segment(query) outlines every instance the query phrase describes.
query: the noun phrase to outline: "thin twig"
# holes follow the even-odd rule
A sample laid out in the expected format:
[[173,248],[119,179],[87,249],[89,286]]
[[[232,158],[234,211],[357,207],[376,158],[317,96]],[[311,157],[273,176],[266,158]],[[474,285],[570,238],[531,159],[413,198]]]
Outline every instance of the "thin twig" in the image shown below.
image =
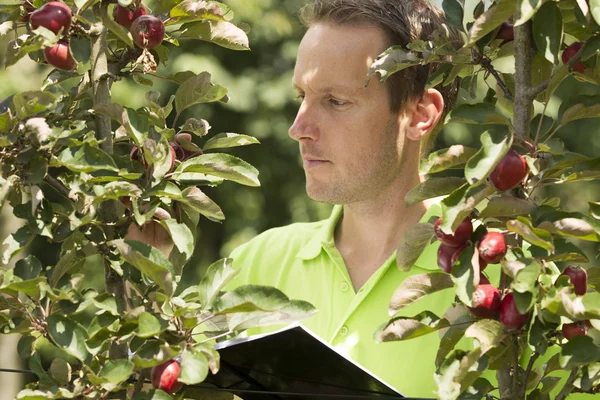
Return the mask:
[[200,344],[211,341],[216,340],[220,338],[225,337],[231,334],[235,331],[231,330],[227,331],[227,332],[214,336],[201,341],[198,343]]
[[523,379],[523,383],[522,398],[526,398],[525,397],[527,390],[527,383],[532,369],[535,362],[540,355],[537,351],[530,357],[528,365],[525,371]]
[[544,107],[540,116],[540,121],[539,121],[537,129],[535,138],[533,144],[534,148],[536,148],[541,130],[541,129],[545,115],[546,110],[549,102],[544,103]]
[[[559,69],[557,68],[548,79],[535,87],[529,88],[529,93],[534,97],[545,90],[546,90],[552,80],[558,73]],[[577,62],[579,62],[583,53],[583,46],[569,61],[566,65],[569,70],[573,68]]]
[[571,391],[573,386],[572,385],[576,378],[579,368],[580,367],[575,367],[572,371],[559,394],[557,396],[555,400],[564,400]]
[[492,65],[490,59],[486,57],[482,57],[481,64],[489,73],[493,75],[496,80],[498,84],[502,89],[504,93],[504,97],[510,100],[514,100],[514,96],[502,78]]
[[49,174],[43,179],[47,183],[56,190],[62,195],[69,199],[70,199],[70,191],[59,181],[55,178]]

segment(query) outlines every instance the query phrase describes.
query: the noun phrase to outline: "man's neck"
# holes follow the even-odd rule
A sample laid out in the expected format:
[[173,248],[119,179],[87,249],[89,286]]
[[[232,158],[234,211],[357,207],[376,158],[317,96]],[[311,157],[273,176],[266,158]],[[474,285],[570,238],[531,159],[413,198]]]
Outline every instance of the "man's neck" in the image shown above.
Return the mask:
[[417,173],[411,177],[405,177],[395,186],[389,188],[390,193],[380,193],[378,197],[366,202],[354,203],[345,205],[343,215],[335,233],[336,246],[343,257],[356,290],[360,288],[368,279],[396,250],[401,239],[412,226],[418,223],[427,210],[426,204],[420,203],[407,208],[404,202],[404,195],[421,181]]

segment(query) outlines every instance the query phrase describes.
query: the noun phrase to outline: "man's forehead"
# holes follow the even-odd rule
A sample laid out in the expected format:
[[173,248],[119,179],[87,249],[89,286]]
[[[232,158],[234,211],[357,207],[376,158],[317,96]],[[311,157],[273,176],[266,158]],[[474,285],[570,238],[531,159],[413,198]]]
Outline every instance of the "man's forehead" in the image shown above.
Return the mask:
[[366,26],[351,27],[328,24],[318,24],[310,27],[300,45],[292,84],[298,88],[303,88],[309,85],[312,90],[321,92],[335,90],[352,94],[364,89],[369,68],[378,55],[385,49],[384,39],[380,31],[374,28]]

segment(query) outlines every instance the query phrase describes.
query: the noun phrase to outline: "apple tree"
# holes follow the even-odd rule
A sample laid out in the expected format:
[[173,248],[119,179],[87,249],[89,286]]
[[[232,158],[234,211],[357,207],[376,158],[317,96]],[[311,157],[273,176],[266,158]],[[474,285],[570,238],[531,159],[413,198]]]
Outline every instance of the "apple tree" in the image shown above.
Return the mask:
[[[406,68],[425,64],[434,69],[427,87],[450,85],[460,79],[460,93],[473,96],[478,85],[485,85],[488,95],[477,101],[468,101],[451,110],[445,122],[484,127],[479,148],[455,145],[432,153],[420,166],[427,179],[408,193],[404,201],[409,205],[442,195],[441,215],[411,231],[398,250],[398,268],[407,271],[429,243],[440,241],[437,259],[440,272],[415,275],[403,281],[391,300],[389,311],[391,319],[376,330],[377,341],[405,340],[427,334],[440,334],[441,341],[436,360],[437,396],[444,399],[498,397],[502,399],[563,399],[571,393],[600,393],[600,266],[579,267],[599,257],[582,249],[581,242],[600,242],[600,202],[590,201],[588,210],[566,210],[558,197],[545,197],[544,189],[600,178],[600,160],[574,152],[556,134],[574,129],[572,121],[600,117],[600,98],[596,95],[577,95],[571,103],[560,105],[556,117],[547,111],[555,89],[568,77],[600,86],[600,0],[531,1],[527,0],[500,0],[471,3],[460,0],[442,0],[448,23],[427,40],[415,40],[405,48],[391,47],[378,57],[370,70],[371,80],[378,74],[382,81]],[[405,307],[434,292],[451,288],[456,292],[455,302],[444,316],[426,312],[408,317],[400,313]],[[500,62],[512,65],[501,72],[495,66]]]
[[[0,4],[0,34],[14,36],[7,51],[6,68],[25,57],[54,67],[37,90],[13,94],[0,105],[0,207],[8,204],[23,224],[4,241],[0,271],[0,333],[20,333],[18,352],[38,378],[18,394],[17,399],[102,398],[168,399],[177,392],[177,398],[202,398],[207,395],[193,386],[219,370],[219,356],[212,344],[252,327],[299,320],[315,312],[309,303],[290,299],[274,288],[247,285],[225,293],[222,289],[235,274],[229,258],[214,262],[200,283],[188,287],[179,280],[196,246],[196,227],[201,217],[220,224],[225,218],[222,209],[200,189],[230,181],[249,186],[259,186],[258,171],[243,160],[219,150],[259,143],[249,135],[229,133],[211,134],[209,121],[189,114],[195,105],[228,101],[227,88],[213,81],[207,72],[180,71],[166,76],[161,70],[168,64],[169,48],[184,40],[202,40],[237,51],[249,50],[247,33],[232,22],[233,12],[227,5],[215,1],[171,0],[143,4],[140,0],[78,0],[72,1],[8,0]],[[123,78],[148,87],[145,106],[135,110],[111,101],[111,84]],[[57,264],[45,265],[26,249],[38,236],[62,246]],[[92,290],[82,270],[91,266],[103,269],[105,290]],[[166,79],[179,85],[176,93],[167,99],[152,89],[154,79]]]

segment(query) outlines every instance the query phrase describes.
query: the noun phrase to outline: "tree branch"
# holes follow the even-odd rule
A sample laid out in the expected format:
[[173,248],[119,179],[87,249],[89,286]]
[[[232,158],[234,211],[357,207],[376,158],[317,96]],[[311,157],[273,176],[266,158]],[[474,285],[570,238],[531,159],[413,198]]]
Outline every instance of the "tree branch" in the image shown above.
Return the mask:
[[[530,123],[531,117],[531,103],[534,97],[531,94],[531,67],[533,59],[533,52],[531,36],[531,20],[521,25],[514,27],[515,59],[515,93],[514,116],[513,124],[515,128],[515,135],[524,138],[529,136]],[[520,9],[517,9],[517,13],[516,17],[520,18]]]
[[70,191],[58,180],[49,174],[44,178],[44,181],[62,195],[67,198],[70,199]]
[[535,362],[541,354],[536,351],[530,358],[529,361],[528,365],[526,369],[523,377],[522,394],[522,398],[525,398],[527,390],[527,383],[532,369]]

